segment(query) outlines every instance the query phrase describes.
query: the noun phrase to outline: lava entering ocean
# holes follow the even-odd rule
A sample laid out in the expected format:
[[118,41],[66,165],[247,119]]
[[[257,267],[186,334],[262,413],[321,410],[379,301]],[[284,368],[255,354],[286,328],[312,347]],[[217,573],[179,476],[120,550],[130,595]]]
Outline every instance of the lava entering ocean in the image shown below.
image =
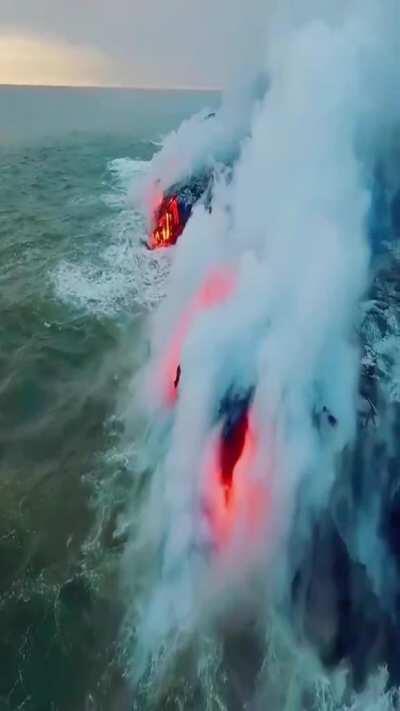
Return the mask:
[[[144,443],[151,472],[131,549],[151,559],[151,569],[134,609],[136,682],[154,672],[154,688],[162,696],[185,651],[212,674],[206,660],[212,659],[215,689],[227,678],[231,695],[237,684],[237,667],[233,670],[230,634],[258,627],[251,639],[256,649],[251,689],[239,673],[246,704],[270,698],[272,709],[301,709],[317,700],[320,679],[328,680],[333,708],[343,707],[386,663],[392,687],[400,682],[392,648],[399,652],[397,622],[399,560],[384,524],[385,514],[399,484],[394,472],[395,389],[388,385],[395,363],[393,340],[387,339],[378,348],[390,350],[392,360],[380,382],[370,345],[387,310],[375,297],[364,308],[379,313],[367,336],[360,314],[369,286],[383,264],[381,236],[378,261],[374,235],[382,229],[389,242],[394,236],[389,210],[376,196],[377,165],[383,165],[388,203],[396,200],[400,179],[393,146],[400,117],[398,62],[399,9],[396,1],[341,2],[335,7],[307,2],[295,13],[289,1],[268,16],[267,65],[258,68],[269,82],[255,82],[246,95],[228,96],[212,120],[194,117],[168,138],[152,162],[140,191],[145,196],[160,185],[164,194],[153,217],[149,247],[173,246],[166,297],[150,321],[150,356],[142,375],[141,405],[151,424]],[[371,635],[372,656],[367,655],[366,621],[371,610],[376,624]],[[377,395],[373,418],[363,417],[377,390],[384,405],[379,419]],[[214,655],[195,657],[204,638],[210,639]],[[341,693],[332,678],[344,667],[349,672]],[[202,681],[192,679],[194,702]],[[138,558],[127,555],[130,571]],[[385,256],[394,260],[393,244]]]

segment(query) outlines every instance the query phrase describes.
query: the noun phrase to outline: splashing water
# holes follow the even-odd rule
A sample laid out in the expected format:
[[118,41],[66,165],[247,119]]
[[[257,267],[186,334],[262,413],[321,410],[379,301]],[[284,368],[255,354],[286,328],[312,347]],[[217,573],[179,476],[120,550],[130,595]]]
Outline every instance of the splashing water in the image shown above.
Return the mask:
[[83,257],[78,252],[71,261],[63,260],[58,266],[54,278],[56,292],[62,299],[72,303],[81,308],[98,314],[111,316],[135,304],[146,311],[156,306],[165,294],[164,284],[169,268],[169,260],[167,255],[149,254],[143,247],[145,231],[143,218],[140,213],[132,209],[127,200],[127,190],[141,175],[146,173],[149,163],[146,161],[123,158],[110,161],[108,165],[108,172],[111,177],[112,189],[103,194],[102,198],[106,205],[116,210],[115,214],[99,227],[99,232],[111,236],[107,243],[97,251],[96,257],[91,252]]

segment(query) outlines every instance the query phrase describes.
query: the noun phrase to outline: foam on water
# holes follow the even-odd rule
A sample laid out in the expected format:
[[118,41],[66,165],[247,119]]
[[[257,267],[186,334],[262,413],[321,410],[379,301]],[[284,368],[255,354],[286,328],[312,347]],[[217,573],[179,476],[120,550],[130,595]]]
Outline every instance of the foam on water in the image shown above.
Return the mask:
[[145,174],[150,162],[139,160],[134,160],[127,158],[118,158],[110,161],[107,166],[107,170],[111,174],[112,182],[112,190],[104,196],[106,203],[112,206],[122,207],[126,206],[126,201],[127,192],[130,186],[138,176]]
[[101,316],[114,317],[124,311],[149,309],[158,303],[164,294],[164,283],[169,270],[170,257],[166,254],[155,254],[147,250],[144,244],[146,237],[145,226],[141,214],[128,204],[127,194],[130,186],[134,185],[136,179],[144,174],[149,164],[147,161],[118,158],[107,163],[107,179],[105,183],[107,189],[100,198],[110,210],[110,215],[102,222],[101,229],[102,234],[101,241],[95,249],[87,250],[83,256],[79,247],[74,258],[62,259],[52,276],[56,294],[59,299],[69,302],[79,309]]

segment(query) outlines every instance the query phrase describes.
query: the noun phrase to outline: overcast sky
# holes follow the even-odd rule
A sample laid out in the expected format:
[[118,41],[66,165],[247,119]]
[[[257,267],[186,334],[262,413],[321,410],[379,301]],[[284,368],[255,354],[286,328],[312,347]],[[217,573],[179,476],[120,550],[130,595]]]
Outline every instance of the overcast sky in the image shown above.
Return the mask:
[[137,86],[183,86],[218,87],[232,81],[236,74],[251,64],[260,47],[262,13],[255,10],[269,0],[148,0],[0,0],[0,83],[13,83],[119,84]]

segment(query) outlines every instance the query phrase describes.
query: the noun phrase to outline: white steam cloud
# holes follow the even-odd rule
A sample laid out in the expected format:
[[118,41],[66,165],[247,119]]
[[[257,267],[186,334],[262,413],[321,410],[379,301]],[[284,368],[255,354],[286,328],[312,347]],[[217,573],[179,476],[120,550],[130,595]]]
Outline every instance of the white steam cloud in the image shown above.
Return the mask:
[[[136,506],[134,533],[126,558],[128,569],[151,556],[151,569],[130,613],[136,619],[134,672],[137,679],[153,664],[152,693],[160,689],[182,651],[197,638],[198,654],[206,636],[217,637],[221,619],[245,617],[249,609],[257,610],[258,628],[273,637],[266,610],[287,608],[293,577],[310,544],[313,525],[329,503],[330,493],[343,465],[343,455],[355,442],[360,352],[355,332],[361,299],[367,286],[369,259],[367,219],[371,203],[370,185],[376,160],[385,149],[386,134],[399,119],[398,70],[399,10],[396,1],[370,0],[336,5],[308,2],[296,14],[286,2],[270,14],[264,64],[258,74],[268,77],[268,85],[228,99],[213,121],[195,116],[170,137],[154,160],[140,193],[145,204],[155,183],[163,189],[199,169],[214,166],[217,174],[210,212],[198,204],[173,255],[167,296],[152,319],[151,357],[144,374],[142,401],[154,425],[146,444],[152,477],[139,513]],[[204,461],[210,440],[218,434],[214,415],[224,394],[231,386],[241,391],[255,387],[251,413],[257,433],[257,450],[244,474],[264,502],[262,521],[254,534],[244,502],[231,542],[223,554],[211,554],[212,536],[202,511],[208,495],[204,484]],[[211,272],[229,268],[237,277],[231,297],[190,322],[180,356],[181,374],[179,396],[172,412],[164,409],[158,387],[160,369],[187,307]],[[231,177],[216,166],[227,159],[234,163]],[[281,700],[269,708],[285,708]]]

